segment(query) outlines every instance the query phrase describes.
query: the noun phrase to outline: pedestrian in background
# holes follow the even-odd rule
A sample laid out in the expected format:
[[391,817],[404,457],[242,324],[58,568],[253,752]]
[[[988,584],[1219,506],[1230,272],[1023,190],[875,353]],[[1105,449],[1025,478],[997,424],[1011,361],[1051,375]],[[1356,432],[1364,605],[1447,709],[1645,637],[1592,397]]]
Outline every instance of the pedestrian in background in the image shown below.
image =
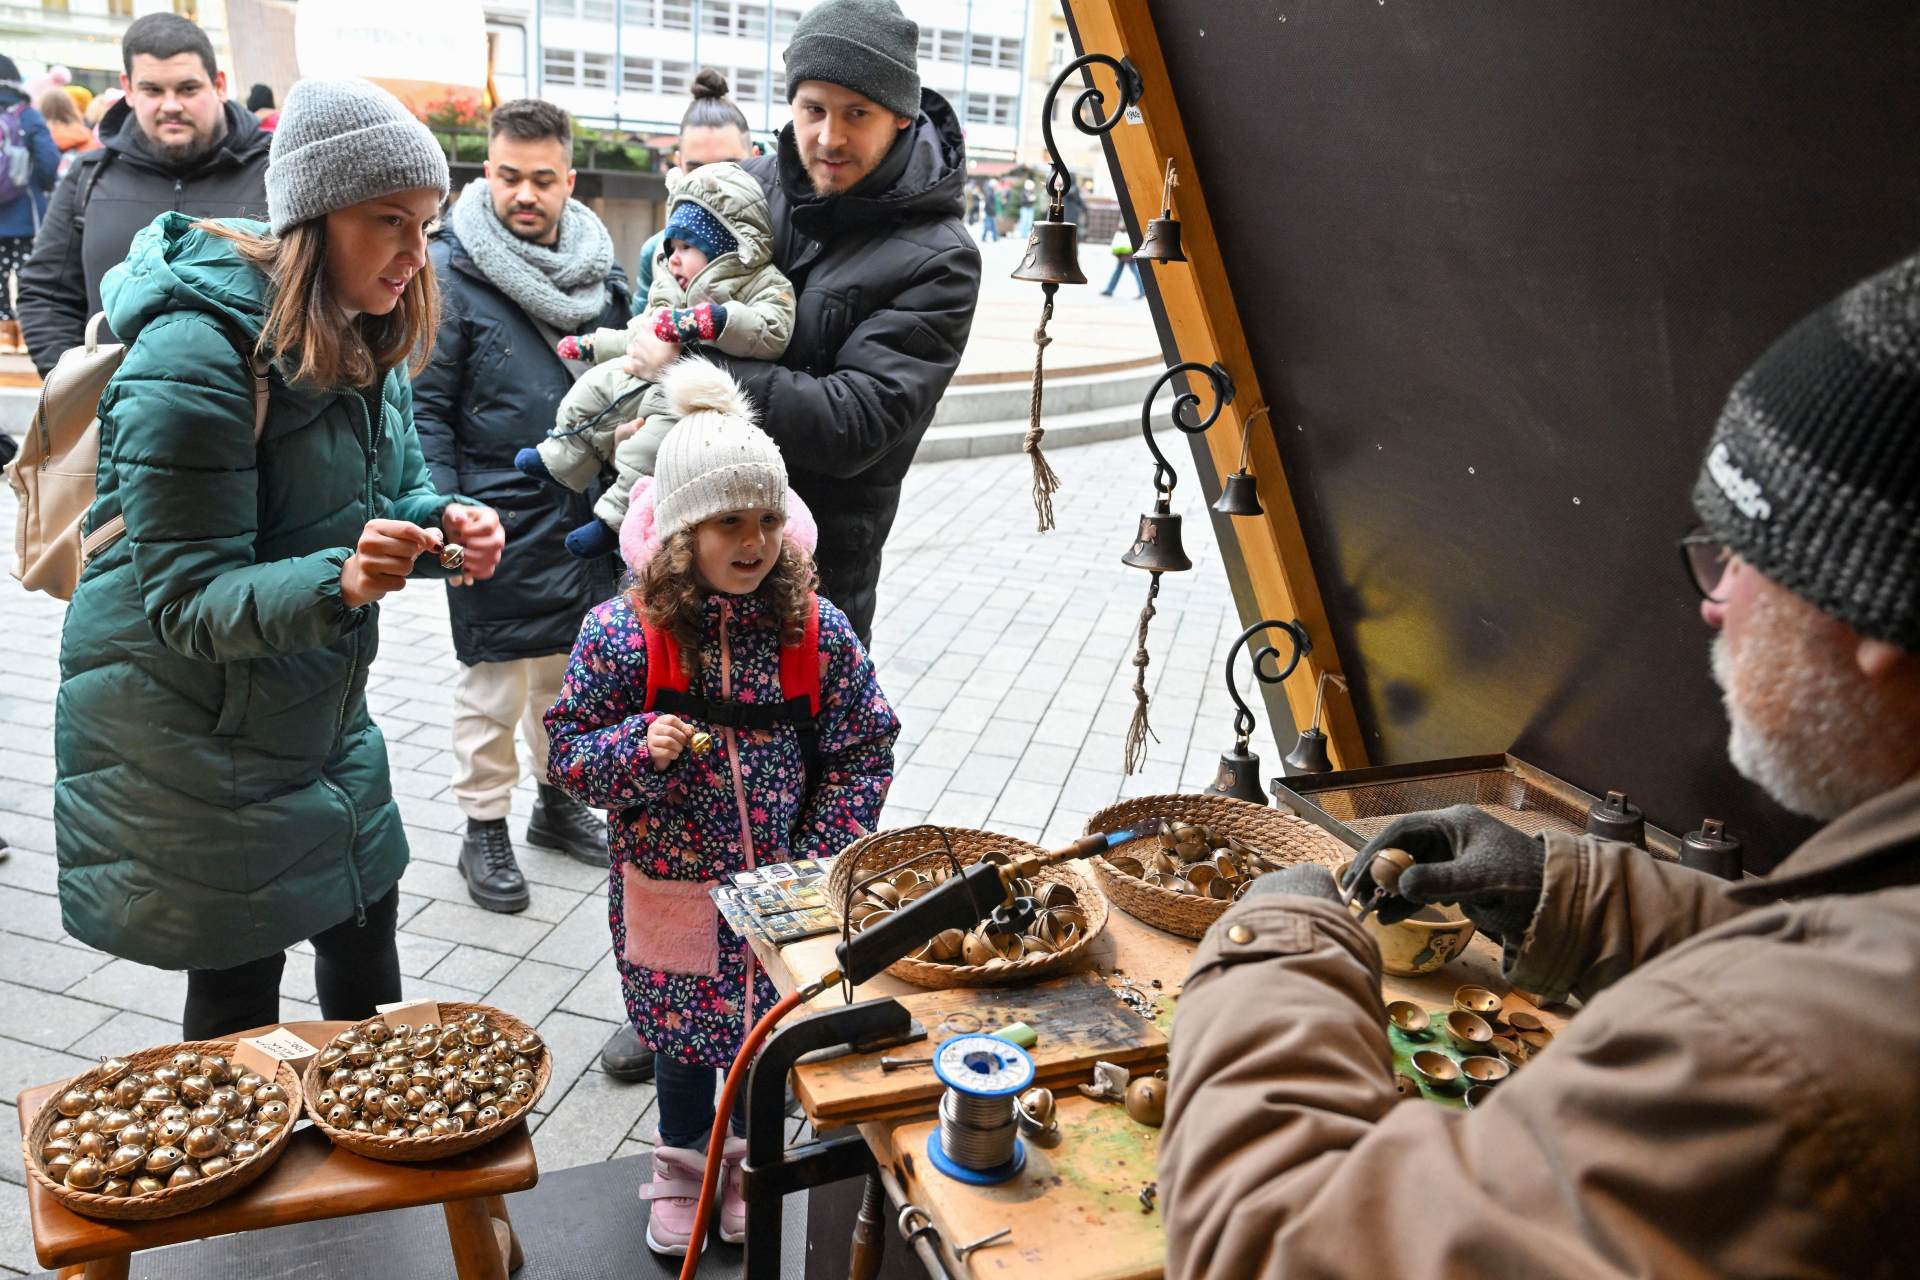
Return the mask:
[[474,903],[493,912],[522,912],[531,900],[508,827],[513,790],[523,775],[515,735],[523,739],[537,790],[525,833],[527,842],[600,868],[607,865],[605,822],[547,779],[548,740],[541,718],[556,696],[583,614],[615,591],[618,563],[612,554],[584,560],[567,552],[564,535],[592,519],[597,487],[579,494],[538,481],[514,468],[515,453],[543,440],[561,401],[587,365],[562,359],[555,348],[563,336],[600,327],[624,327],[632,310],[609,232],[597,216],[573,198],[571,117],[554,104],[523,97],[491,112],[485,173],[463,191],[430,251],[445,303],[433,361],[414,380],[413,397],[423,450],[437,486],[469,494],[503,511],[515,553],[489,582],[451,578],[448,605],[458,667],[454,690],[452,793],[467,822],[458,864]]
[[[99,487],[89,528],[123,517],[126,532],[87,563],[65,617],[55,715],[54,823],[64,928],[78,941],[140,964],[188,971],[182,1038],[202,1041],[277,1022],[285,948],[311,940],[322,1017],[359,1020],[402,994],[395,934],[408,842],[392,793],[385,745],[364,694],[379,639],[379,601],[419,576],[441,576],[436,547],[461,543],[469,575],[490,575],[504,544],[495,512],[433,488],[415,435],[406,367],[424,362],[433,342],[437,293],[424,238],[448,187],[448,166],[436,140],[391,94],[364,81],[308,80],[293,90],[267,178],[270,223],[201,220],[170,210],[137,235],[128,260],[102,283],[109,315],[128,352],[101,399]],[[264,418],[257,405],[259,369],[268,383]]]
[[44,93],[39,100],[38,106],[60,155],[58,174],[63,177],[78,154],[93,146],[93,137],[71,93],[63,88],[55,88]]
[[17,353],[23,349],[21,327],[14,308],[14,276],[28,257],[57,179],[60,153],[43,116],[26,95],[17,65],[6,55],[0,53],[0,352]]
[[[81,344],[89,317],[102,310],[101,281],[108,270],[125,260],[134,235],[163,211],[176,210],[197,217],[259,217],[267,211],[265,177],[271,136],[261,131],[252,115],[227,98],[225,74],[217,69],[211,43],[198,25],[169,13],[152,13],[133,21],[122,38],[124,96],[110,104],[100,122],[103,150],[81,154],[57,187],[31,256],[20,272],[19,300],[23,332],[36,368],[44,375],[67,349]],[[101,334],[103,343],[117,340],[110,330]]]
[[[751,154],[750,126],[743,112],[728,95],[730,87],[723,73],[711,68],[702,68],[692,84],[692,100],[681,121],[679,139],[672,156],[672,165],[683,175],[695,171],[704,164],[745,160]],[[654,267],[665,235],[664,227],[644,243],[635,274],[633,293],[637,313],[643,306],[652,287]]]
[[1115,259],[1113,272],[1101,293],[1102,297],[1113,297],[1124,272],[1131,267],[1137,290],[1136,298],[1144,298],[1144,286],[1137,260],[1133,256],[1133,246],[1124,225],[1117,229],[1111,242],[1111,251]]

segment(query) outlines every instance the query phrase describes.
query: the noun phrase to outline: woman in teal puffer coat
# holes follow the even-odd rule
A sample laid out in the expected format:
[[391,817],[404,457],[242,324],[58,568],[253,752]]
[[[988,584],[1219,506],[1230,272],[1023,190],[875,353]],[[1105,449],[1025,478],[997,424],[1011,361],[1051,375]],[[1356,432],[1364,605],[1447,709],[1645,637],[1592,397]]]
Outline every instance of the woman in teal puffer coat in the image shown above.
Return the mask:
[[[136,962],[189,971],[184,1037],[197,1040],[276,1021],[284,948],[311,938],[322,1014],[358,1019],[401,995],[394,932],[408,844],[390,789],[385,745],[364,701],[368,669],[378,645],[378,599],[437,567],[443,541],[465,547],[464,575],[489,576],[505,541],[496,515],[433,490],[415,436],[406,363],[424,364],[437,316],[424,233],[449,188],[446,162],[432,136],[387,92],[360,81],[302,81],[288,98],[267,175],[271,225],[162,214],[102,284],[109,321],[130,349],[101,400],[101,460],[89,531],[124,516],[127,532],[86,566],[65,621],[56,714],[55,816],[64,925],[76,939]],[[270,362],[268,409],[256,442],[253,360]]]

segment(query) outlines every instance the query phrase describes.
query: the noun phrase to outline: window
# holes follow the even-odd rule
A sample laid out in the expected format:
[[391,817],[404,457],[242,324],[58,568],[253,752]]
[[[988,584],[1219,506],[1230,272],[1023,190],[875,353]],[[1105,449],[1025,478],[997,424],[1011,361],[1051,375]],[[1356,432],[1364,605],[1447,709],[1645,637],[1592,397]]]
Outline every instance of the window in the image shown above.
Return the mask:
[[759,103],[767,101],[765,74],[762,68],[736,68],[731,75],[733,94],[738,102]]
[[969,124],[1010,125],[1014,123],[1018,100],[1015,96],[979,93],[967,95],[965,114]]
[[693,27],[692,0],[659,0],[659,28],[667,30],[691,31]]
[[658,92],[672,96],[688,95],[691,90],[691,80],[694,70],[693,65],[687,62],[662,60],[659,64],[659,81]]
[[968,94],[966,100],[966,118],[969,123],[991,123],[990,95],[981,94]]
[[583,87],[605,91],[611,89],[612,75],[612,55],[606,53],[586,52],[581,55],[583,60],[581,82]]
[[735,22],[734,7],[729,0],[705,0],[701,10],[701,30],[706,33],[721,35],[733,35]]
[[799,9],[785,8],[774,8],[774,33],[775,43],[783,46],[792,39],[801,13]]
[[623,57],[622,88],[623,93],[649,94],[658,92],[658,62],[654,58]]
[[527,39],[525,29],[517,24],[489,22],[486,30],[492,45],[494,74],[496,85],[505,100],[528,95]]
[[768,30],[768,11],[766,7],[750,0],[740,0],[735,34],[741,37],[765,41]]
[[628,25],[651,28],[657,25],[657,10],[655,0],[625,0],[622,6],[623,22]]
[[587,19],[604,22],[612,22],[614,18],[614,0],[581,0],[581,16]]
[[974,34],[968,42],[968,62],[972,65],[985,67],[993,65],[998,39],[990,35]]
[[544,7],[544,17],[573,17],[578,16],[578,6],[579,0],[546,0]]
[[543,81],[548,86],[574,86],[579,83],[578,66],[578,52],[573,50],[546,48],[543,52]]
[[918,57],[921,62],[928,62],[933,61],[935,29],[928,27],[922,27],[919,32]]
[[201,20],[197,0],[172,0],[172,10],[175,15],[197,23]]
[[1048,74],[1050,79],[1057,76],[1060,71],[1070,59],[1070,50],[1067,32],[1063,30],[1056,30],[1052,32],[1049,54]]
[[937,31],[935,61],[957,63],[963,61],[964,53],[964,33],[955,31],[941,30]]
[[995,66],[1000,69],[1011,70],[1018,70],[1021,64],[1023,49],[1023,42],[1013,37],[1004,37],[1000,39],[995,61]]

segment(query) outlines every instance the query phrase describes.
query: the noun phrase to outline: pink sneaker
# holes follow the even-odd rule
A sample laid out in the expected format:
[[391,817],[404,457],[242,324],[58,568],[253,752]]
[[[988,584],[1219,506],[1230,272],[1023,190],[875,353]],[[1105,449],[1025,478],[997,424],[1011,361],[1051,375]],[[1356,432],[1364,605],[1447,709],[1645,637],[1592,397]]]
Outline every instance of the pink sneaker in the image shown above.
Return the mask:
[[719,1219],[719,1233],[721,1240],[732,1245],[744,1243],[746,1236],[746,1205],[743,1192],[743,1165],[747,1152],[747,1141],[743,1138],[729,1136],[724,1147],[721,1180],[722,1196]]
[[661,1146],[654,1150],[652,1180],[638,1189],[638,1198],[651,1204],[646,1235],[647,1244],[656,1254],[682,1256],[687,1253],[693,1230],[705,1159],[702,1152]]

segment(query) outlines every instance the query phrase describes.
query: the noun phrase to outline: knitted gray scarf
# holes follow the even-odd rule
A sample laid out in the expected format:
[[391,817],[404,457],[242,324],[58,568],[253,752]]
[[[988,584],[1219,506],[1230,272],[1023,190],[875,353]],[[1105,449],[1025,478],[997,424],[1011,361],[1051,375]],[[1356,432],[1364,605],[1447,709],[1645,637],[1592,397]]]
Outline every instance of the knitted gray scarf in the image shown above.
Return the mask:
[[614,248],[609,234],[600,219],[581,203],[569,198],[562,216],[558,241],[551,248],[516,237],[496,215],[485,179],[476,179],[468,185],[452,211],[451,222],[459,241],[482,273],[530,316],[568,334],[597,322],[608,301],[606,283],[614,262]]

